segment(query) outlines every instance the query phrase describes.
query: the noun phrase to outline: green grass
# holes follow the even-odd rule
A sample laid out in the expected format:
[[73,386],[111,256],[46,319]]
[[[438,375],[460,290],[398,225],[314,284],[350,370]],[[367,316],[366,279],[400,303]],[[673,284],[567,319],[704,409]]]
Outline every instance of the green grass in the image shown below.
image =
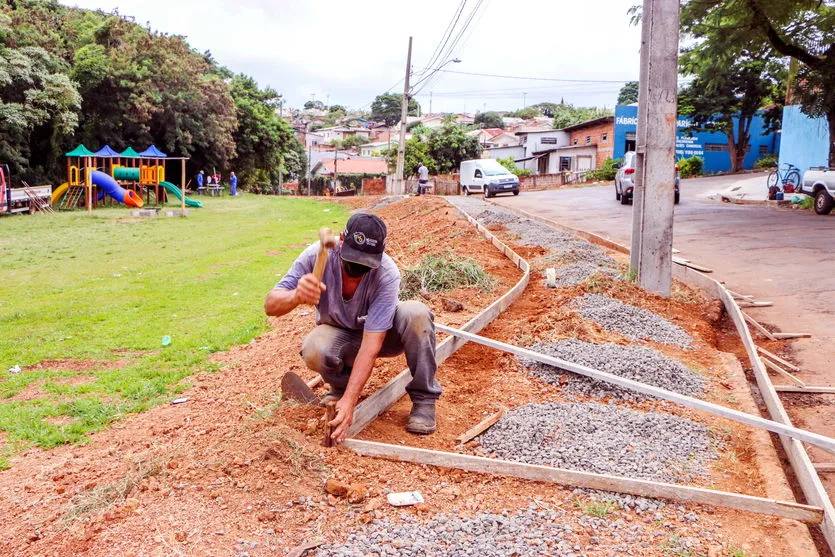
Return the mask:
[[[263,311],[263,298],[305,245],[315,240],[320,225],[338,229],[348,216],[345,207],[300,199],[249,196],[204,200],[205,208],[191,210],[191,217],[132,219],[128,209],[115,208],[86,212],[61,212],[53,216],[38,215],[0,218],[0,386],[0,468],[9,466],[8,457],[26,446],[52,447],[62,443],[84,441],[88,433],[100,429],[122,414],[144,410],[183,388],[183,379],[198,371],[212,371],[217,367],[207,360],[210,354],[250,340],[268,327]],[[15,365],[25,366],[41,365],[14,375],[5,371]],[[33,400],[10,400],[32,385],[26,397]],[[164,334],[172,336],[171,346],[161,347]],[[60,363],[68,360],[83,362],[73,367]]]
[[439,254],[425,256],[418,266],[402,269],[401,299],[409,299],[414,298],[421,294],[442,292],[461,287],[476,287],[489,293],[494,287],[497,281],[486,272],[478,262],[472,259],[455,255],[453,251],[447,250]]
[[576,499],[575,504],[584,514],[599,518],[604,518],[613,512],[617,507],[616,502],[606,501],[589,501],[587,502],[580,499]]

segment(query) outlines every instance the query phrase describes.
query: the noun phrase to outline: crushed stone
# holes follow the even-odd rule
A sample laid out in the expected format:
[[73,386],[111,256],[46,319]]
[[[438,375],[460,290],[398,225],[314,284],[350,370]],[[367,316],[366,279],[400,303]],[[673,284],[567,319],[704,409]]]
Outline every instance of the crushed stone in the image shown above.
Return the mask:
[[659,481],[688,483],[708,475],[707,462],[716,457],[716,442],[705,425],[672,415],[638,411],[593,402],[585,403],[559,403],[531,404],[512,409],[480,438],[480,453],[503,459],[584,471]]
[[[701,394],[705,388],[705,381],[696,373],[682,364],[649,347],[633,345],[624,346],[613,344],[596,344],[574,339],[567,339],[551,343],[536,343],[529,347],[533,351],[555,357],[598,370],[683,394],[693,396]],[[632,401],[644,400],[652,397],[600,381],[563,370],[557,367],[520,357],[520,362],[535,376],[550,384],[563,386],[564,391],[576,395],[601,399],[608,397]]]
[[674,345],[684,349],[690,348],[693,340],[681,327],[654,313],[619,301],[615,299],[604,295],[587,293],[571,302],[570,306],[577,309],[582,317],[598,324],[606,330],[617,332],[632,340],[650,340],[664,344]]

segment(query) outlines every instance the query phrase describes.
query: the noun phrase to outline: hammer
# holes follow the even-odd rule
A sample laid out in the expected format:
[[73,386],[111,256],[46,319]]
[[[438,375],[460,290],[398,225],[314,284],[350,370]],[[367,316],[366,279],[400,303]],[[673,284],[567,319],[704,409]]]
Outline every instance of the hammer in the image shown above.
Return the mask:
[[320,246],[313,270],[313,273],[320,282],[322,280],[327,260],[328,250],[335,246],[335,239],[332,230],[326,227],[322,227],[319,231],[319,236]]

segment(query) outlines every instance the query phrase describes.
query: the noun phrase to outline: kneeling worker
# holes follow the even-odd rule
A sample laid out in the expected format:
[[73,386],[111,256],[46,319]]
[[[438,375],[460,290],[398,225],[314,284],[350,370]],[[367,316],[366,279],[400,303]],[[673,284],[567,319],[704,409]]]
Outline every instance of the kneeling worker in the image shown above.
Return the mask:
[[442,391],[436,379],[435,336],[433,315],[425,305],[416,301],[398,301],[401,274],[392,259],[384,253],[387,231],[384,222],[375,215],[362,213],[351,216],[335,247],[330,251],[321,283],[312,272],[319,248],[318,241],[301,253],[288,272],[265,299],[265,313],[271,316],[283,316],[300,304],[314,304],[317,309],[317,325],[304,339],[300,353],[309,368],[321,374],[331,388],[326,398],[336,401],[336,415],[332,423],[334,441],[343,442],[353,421],[354,409],[378,357],[392,357],[404,353],[413,378],[406,388],[413,404],[405,430],[417,434],[430,434],[436,430],[435,404]]

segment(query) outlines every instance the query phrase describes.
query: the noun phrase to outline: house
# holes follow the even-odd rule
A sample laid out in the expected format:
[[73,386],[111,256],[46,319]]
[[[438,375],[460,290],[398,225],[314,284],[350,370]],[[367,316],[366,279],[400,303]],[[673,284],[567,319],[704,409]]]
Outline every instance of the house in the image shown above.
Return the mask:
[[490,147],[495,146],[492,140],[495,137],[504,133],[504,130],[497,128],[482,128],[484,129],[473,130],[467,133],[466,135],[477,138],[480,144],[484,147]]
[[[443,124],[445,119],[451,115],[446,114],[431,114],[418,119],[425,128],[440,128]],[[469,125],[474,123],[474,119],[466,114],[454,114],[454,121],[456,124]],[[408,120],[407,118],[407,123],[412,123]]]
[[[563,128],[563,131],[569,133],[569,145],[575,148],[584,146],[589,147],[593,146],[595,153],[591,168],[599,168],[607,158],[612,158],[614,143],[614,116],[606,116]],[[578,149],[569,156],[585,156],[583,151]]]
[[511,155],[521,168],[530,170],[535,174],[550,174],[559,172],[559,159],[550,155],[560,148],[569,146],[569,134],[561,130],[547,129],[549,130],[535,130],[516,132],[519,144],[484,149],[484,155],[488,158],[505,158]]
[[377,142],[369,143],[359,147],[360,155],[362,157],[377,157],[381,156],[383,151],[393,148],[397,149],[398,145],[397,141],[381,141]]
[[519,144],[519,137],[512,133],[502,130],[502,133],[496,135],[491,139],[491,143],[495,146],[511,146]]
[[371,130],[363,127],[354,128],[338,126],[333,127],[323,128],[316,131],[322,138],[321,144],[327,145],[331,145],[335,140],[342,141],[346,138],[352,136],[361,136],[371,141]]
[[312,175],[333,176],[335,172],[338,175],[352,174],[357,175],[384,175],[388,173],[388,167],[386,161],[380,158],[355,158],[336,160],[330,158],[322,158],[312,166],[311,171]]

